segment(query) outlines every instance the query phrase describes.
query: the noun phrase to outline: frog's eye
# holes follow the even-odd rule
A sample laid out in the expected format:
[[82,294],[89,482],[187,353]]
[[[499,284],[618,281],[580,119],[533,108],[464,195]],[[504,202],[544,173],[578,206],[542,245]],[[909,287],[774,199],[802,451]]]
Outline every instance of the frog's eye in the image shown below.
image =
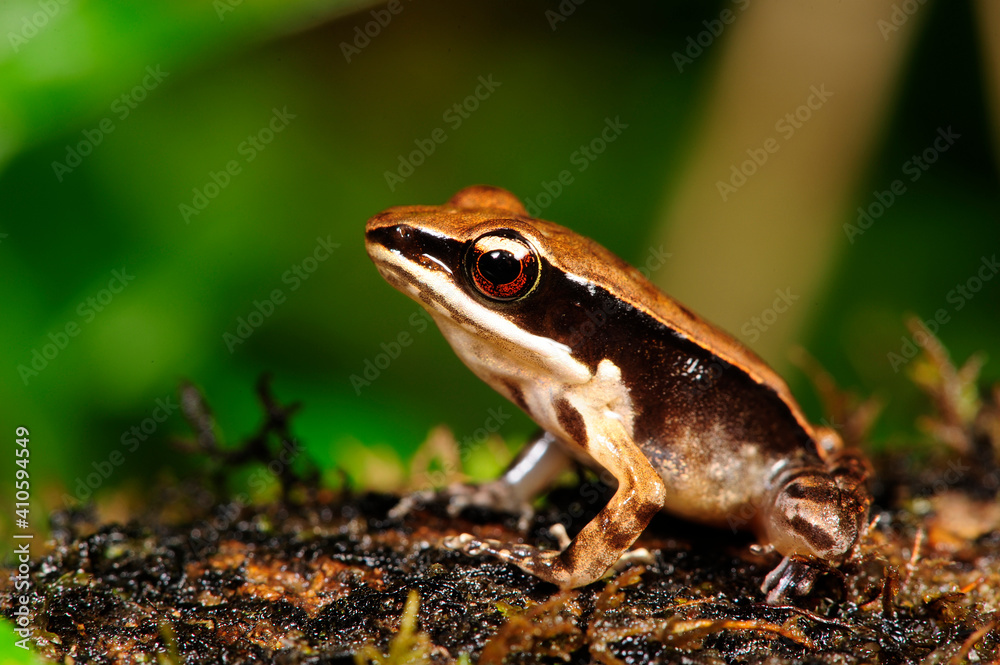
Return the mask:
[[522,238],[502,233],[490,233],[480,237],[473,242],[466,256],[466,267],[472,283],[481,294],[493,300],[509,301],[521,298],[528,294],[536,284],[539,272],[539,261],[535,250]]

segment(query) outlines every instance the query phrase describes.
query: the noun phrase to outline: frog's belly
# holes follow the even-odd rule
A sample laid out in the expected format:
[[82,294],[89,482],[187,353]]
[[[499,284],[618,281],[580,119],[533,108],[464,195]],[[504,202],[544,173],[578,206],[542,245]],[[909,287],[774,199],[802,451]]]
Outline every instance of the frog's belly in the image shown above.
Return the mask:
[[666,491],[665,510],[691,520],[713,525],[753,530],[762,518],[761,512],[770,509],[767,505],[770,482],[778,468],[787,462],[766,453],[761,446],[751,442],[736,442],[688,432],[673,438],[668,443],[653,442],[643,446],[645,454],[664,480]]

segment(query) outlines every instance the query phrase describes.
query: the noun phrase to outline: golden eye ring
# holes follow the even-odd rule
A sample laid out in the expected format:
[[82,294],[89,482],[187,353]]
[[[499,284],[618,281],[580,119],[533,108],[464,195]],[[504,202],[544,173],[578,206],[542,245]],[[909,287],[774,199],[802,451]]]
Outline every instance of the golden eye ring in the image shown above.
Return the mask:
[[471,282],[478,293],[491,300],[505,302],[518,300],[529,294],[538,281],[540,261],[536,251],[528,242],[513,232],[495,231],[483,235],[472,242],[466,255],[466,267]]

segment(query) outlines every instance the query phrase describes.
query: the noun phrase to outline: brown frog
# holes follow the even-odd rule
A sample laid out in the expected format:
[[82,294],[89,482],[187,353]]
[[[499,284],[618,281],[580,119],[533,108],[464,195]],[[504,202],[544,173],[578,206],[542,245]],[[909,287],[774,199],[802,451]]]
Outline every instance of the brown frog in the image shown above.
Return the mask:
[[[371,217],[366,226],[366,248],[385,280],[424,306],[461,359],[474,373],[529,414],[543,431],[529,443],[500,479],[475,488],[461,487],[450,491],[453,508],[473,504],[526,512],[528,503],[574,460],[610,475],[618,486],[608,505],[570,541],[562,532],[562,551],[545,551],[523,544],[509,544],[462,534],[449,544],[473,556],[486,552],[563,588],[580,587],[601,578],[623,555],[660,509],[704,524],[751,529],[764,547],[785,557],[761,584],[769,603],[779,602],[792,592],[808,592],[819,566],[840,564],[851,554],[866,524],[870,498],[866,485],[868,464],[858,452],[846,450],[834,430],[810,425],[783,380],[750,350],[658,290],[638,271],[596,243],[552,222],[531,218],[517,197],[499,187],[475,186],[461,191],[443,206],[397,206]],[[404,500],[396,515],[414,504]]]

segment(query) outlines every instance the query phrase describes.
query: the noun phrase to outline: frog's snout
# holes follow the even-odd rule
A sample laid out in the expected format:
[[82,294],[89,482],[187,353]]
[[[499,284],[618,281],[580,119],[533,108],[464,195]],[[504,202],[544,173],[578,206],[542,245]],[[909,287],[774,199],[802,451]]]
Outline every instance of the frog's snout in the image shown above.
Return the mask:
[[366,244],[371,255],[376,247],[392,251],[401,252],[408,255],[412,249],[416,233],[412,227],[406,224],[397,224],[392,219],[382,220],[377,216],[370,219],[366,227]]

